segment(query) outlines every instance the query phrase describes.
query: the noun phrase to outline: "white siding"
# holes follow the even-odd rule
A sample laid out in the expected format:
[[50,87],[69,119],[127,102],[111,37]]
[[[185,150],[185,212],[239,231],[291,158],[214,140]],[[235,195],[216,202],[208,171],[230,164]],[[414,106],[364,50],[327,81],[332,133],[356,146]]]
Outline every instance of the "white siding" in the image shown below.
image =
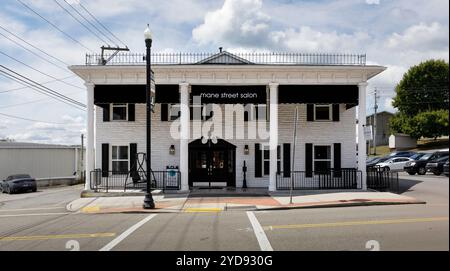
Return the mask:
[[76,157],[75,153],[76,149],[64,148],[60,149],[50,148],[0,148],[0,180],[4,180],[7,176],[15,174],[29,174],[35,178],[44,178],[67,177],[73,176],[76,169],[75,161]]
[[[356,111],[355,107],[346,110],[344,105],[340,105],[340,122],[306,122],[306,104],[294,105],[280,104],[279,109],[279,144],[292,143],[294,110],[297,105],[299,109],[299,118],[297,138],[295,170],[304,170],[305,143],[332,145],[334,143],[341,143],[342,154],[341,166],[345,168],[356,168],[356,162],[355,123]],[[101,168],[101,143],[107,143],[111,145],[128,145],[132,143],[137,143],[139,152],[145,152],[145,104],[136,104],[136,122],[103,122],[103,115],[102,108],[96,107],[96,168]],[[173,122],[160,122],[160,104],[157,104],[152,119],[152,170],[165,170],[167,165],[179,165],[179,141],[174,139],[170,135],[170,126]],[[224,139],[237,146],[236,153],[236,187],[242,187],[243,172],[242,171],[243,161],[247,161],[247,182],[249,187],[268,187],[268,176],[261,178],[254,178],[254,169],[255,143],[268,144],[268,140],[260,141],[252,139],[229,140]],[[175,145],[176,150],[175,155],[169,155],[169,145]],[[250,151],[249,155],[244,155],[244,145],[249,145]],[[226,118],[231,119],[233,115],[227,115]],[[244,129],[246,127],[236,127],[236,129]],[[111,158],[110,163],[111,170]]]

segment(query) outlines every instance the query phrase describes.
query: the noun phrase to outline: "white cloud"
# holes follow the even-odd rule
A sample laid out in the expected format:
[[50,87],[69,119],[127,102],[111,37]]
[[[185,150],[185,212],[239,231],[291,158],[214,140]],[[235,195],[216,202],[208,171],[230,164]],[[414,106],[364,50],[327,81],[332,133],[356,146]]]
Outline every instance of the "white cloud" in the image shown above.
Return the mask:
[[262,5],[262,0],[225,0],[223,6],[217,10],[209,12],[205,15],[203,24],[200,25],[193,29],[192,34],[193,40],[201,44],[213,43],[216,44],[224,43],[229,44],[237,43],[246,44],[253,44],[257,40],[266,34],[269,28],[269,23],[270,17],[261,11]]
[[379,5],[380,4],[380,0],[366,0],[365,2],[369,5]]
[[448,49],[449,40],[449,36],[443,33],[448,33],[448,25],[446,28],[439,23],[435,22],[431,24],[422,23],[412,26],[408,28],[400,34],[398,33],[393,33],[387,40],[387,47],[390,48],[405,50],[437,50],[441,49],[446,46]]
[[393,106],[392,104],[393,100],[393,99],[389,97],[384,100],[384,102],[383,107],[385,111],[394,112],[396,112],[396,110]]
[[293,51],[316,52],[351,52],[358,51],[361,47],[361,45],[369,42],[371,38],[366,32],[359,32],[351,34],[340,34],[335,31],[331,32],[321,32],[313,29],[307,26],[302,26],[299,30],[291,29],[283,31],[277,31],[272,34],[272,39],[275,44],[283,48],[286,48]]

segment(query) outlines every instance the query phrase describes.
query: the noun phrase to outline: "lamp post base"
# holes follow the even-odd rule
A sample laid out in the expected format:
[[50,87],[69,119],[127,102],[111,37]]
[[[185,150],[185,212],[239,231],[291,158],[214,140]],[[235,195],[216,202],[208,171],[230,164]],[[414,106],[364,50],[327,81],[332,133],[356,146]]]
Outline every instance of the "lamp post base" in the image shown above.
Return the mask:
[[148,194],[145,195],[143,207],[145,209],[153,209],[155,208],[155,204],[153,199],[151,195],[151,194],[146,193]]

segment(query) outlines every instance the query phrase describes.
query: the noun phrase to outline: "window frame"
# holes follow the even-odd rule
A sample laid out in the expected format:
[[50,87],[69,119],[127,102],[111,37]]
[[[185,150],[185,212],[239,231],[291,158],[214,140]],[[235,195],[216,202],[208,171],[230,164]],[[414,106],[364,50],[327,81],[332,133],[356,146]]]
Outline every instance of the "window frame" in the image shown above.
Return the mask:
[[[334,153],[333,144],[319,144],[315,145],[314,143],[313,147],[312,160],[313,171],[316,175],[317,174],[316,167],[316,162],[330,162],[330,169],[334,168],[333,167]],[[328,159],[316,159],[316,147],[329,147],[330,149],[330,158]]]
[[[333,111],[332,104],[314,104],[314,121],[321,122],[329,122],[333,120]],[[318,107],[323,108],[328,108],[329,112],[328,117],[328,119],[317,119],[317,109]]]
[[[111,169],[113,175],[118,175],[123,174],[123,172],[117,171],[114,170],[114,162],[127,162],[127,174],[130,168],[130,149],[128,145],[111,145]],[[127,159],[121,159],[119,154],[119,150],[121,147],[125,147],[127,149],[126,153],[127,155]],[[114,158],[114,148],[116,148],[116,158]]]
[[[270,175],[270,145],[266,144],[261,144],[261,149],[262,153],[261,157],[262,161],[262,176],[265,177]],[[277,146],[277,172],[281,172],[282,163],[283,151],[282,144],[281,144]],[[269,164],[269,169],[267,174],[266,175],[265,168],[265,162],[268,162]],[[269,151],[269,155],[267,159],[265,157],[265,151]]]
[[[129,108],[128,103],[113,103],[111,104],[110,105],[110,121],[117,122],[124,122],[128,121],[129,117]],[[121,107],[121,108],[125,107],[125,119],[114,119],[114,108],[119,108],[117,107]]]

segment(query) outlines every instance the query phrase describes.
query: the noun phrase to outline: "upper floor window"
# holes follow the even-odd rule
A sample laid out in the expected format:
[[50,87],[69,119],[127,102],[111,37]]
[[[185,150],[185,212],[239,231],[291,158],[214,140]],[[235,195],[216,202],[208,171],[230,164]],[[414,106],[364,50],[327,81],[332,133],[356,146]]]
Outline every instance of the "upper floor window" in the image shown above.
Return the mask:
[[112,111],[112,117],[111,119],[115,121],[126,121],[127,119],[127,104],[123,103],[124,104],[120,103],[121,104],[112,104],[112,108],[111,113]]
[[314,108],[314,120],[317,121],[331,121],[332,119],[332,109],[331,105],[315,105]]

